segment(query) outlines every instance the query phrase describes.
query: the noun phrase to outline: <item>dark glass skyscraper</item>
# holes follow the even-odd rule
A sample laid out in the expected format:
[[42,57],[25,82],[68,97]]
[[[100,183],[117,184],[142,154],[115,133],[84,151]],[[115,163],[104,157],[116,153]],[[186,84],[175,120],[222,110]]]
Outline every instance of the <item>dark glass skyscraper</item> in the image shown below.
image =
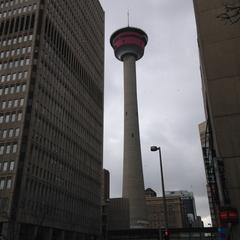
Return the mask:
[[1,0],[0,5],[0,233],[10,239],[79,239],[80,237],[100,234],[101,212],[101,181],[103,142],[103,137],[104,37],[104,13],[98,0]]

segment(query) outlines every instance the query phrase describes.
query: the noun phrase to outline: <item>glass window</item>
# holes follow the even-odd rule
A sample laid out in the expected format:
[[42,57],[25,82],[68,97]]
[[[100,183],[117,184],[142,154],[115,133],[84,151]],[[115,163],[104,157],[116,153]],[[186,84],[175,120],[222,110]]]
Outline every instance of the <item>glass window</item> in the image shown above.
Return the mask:
[[18,137],[20,134],[20,128],[16,128],[15,131],[15,137]]
[[8,73],[7,78],[7,79],[5,80],[10,81],[11,77],[10,73],[9,75]]
[[13,85],[10,89],[10,93],[13,94],[14,94],[15,87]]
[[3,91],[2,87],[1,89],[0,87],[0,95],[2,95]]
[[0,190],[3,190],[5,185],[5,181],[6,180],[2,179],[0,181]]
[[12,122],[14,122],[16,121],[16,113],[13,113],[12,116],[12,120],[11,118]]
[[8,114],[6,115],[5,116],[5,122],[8,123],[10,119],[10,115]]
[[13,135],[14,130],[13,129],[9,129],[9,135],[8,135],[10,139],[11,137],[12,139]]
[[27,78],[28,74],[28,72],[26,70],[24,73],[24,78]]
[[4,116],[2,115],[0,115],[0,123],[3,123]]
[[16,78],[17,74],[15,72],[12,76],[12,80],[16,80]]
[[9,170],[12,171],[13,171],[15,166],[15,162],[13,161],[11,161],[10,164]]
[[9,92],[9,88],[7,86],[4,91],[4,93],[6,96]]
[[12,149],[12,153],[16,153],[17,151],[17,144],[14,144]]
[[23,75],[23,73],[21,72],[19,72],[18,77],[18,79],[21,79]]
[[18,113],[18,121],[21,121],[22,119],[22,113]]
[[17,85],[16,88],[16,93],[19,93],[20,91],[20,85]]
[[3,166],[3,170],[4,172],[7,171],[8,167],[8,162],[4,162]]
[[10,69],[13,68],[14,62],[12,61],[9,62],[9,67]]
[[8,103],[8,108],[11,108],[12,106],[13,101],[11,100],[9,100]]
[[12,145],[7,145],[6,148],[6,154],[10,154],[11,146]]
[[2,109],[5,109],[6,107],[6,103],[8,102],[4,101],[2,103]]
[[6,76],[4,75],[1,76],[1,81],[2,83],[5,82]]
[[23,84],[22,87],[22,92],[25,92],[26,88],[26,84]]
[[19,60],[16,60],[15,63],[15,67],[18,67],[19,65]]
[[12,181],[13,180],[9,179],[8,178],[6,188],[9,189],[11,189]]
[[24,104],[24,99],[20,99],[20,106],[23,106]]
[[[21,43],[23,39],[21,38],[23,37],[19,37],[18,40],[19,43]],[[21,11],[21,7],[19,10],[19,14]]]
[[2,138],[5,139],[7,136],[7,130],[5,130],[7,129],[3,130]]
[[20,100],[17,99],[15,100],[14,101],[14,107],[17,107],[18,105],[18,101]]
[[3,155],[4,151],[4,145],[1,145],[0,148],[0,155]]

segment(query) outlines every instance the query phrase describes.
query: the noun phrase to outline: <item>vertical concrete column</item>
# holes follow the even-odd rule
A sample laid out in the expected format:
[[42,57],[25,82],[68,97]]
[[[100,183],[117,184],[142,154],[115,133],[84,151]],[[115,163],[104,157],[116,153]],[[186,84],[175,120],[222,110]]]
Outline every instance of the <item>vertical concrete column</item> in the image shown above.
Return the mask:
[[139,129],[138,112],[137,97],[136,74],[136,58],[132,55],[127,55],[123,57],[124,67],[124,151],[123,174],[123,197],[129,199],[130,209],[130,225],[132,228],[136,228],[145,227],[147,218],[146,215],[146,210],[144,192],[144,186],[142,164],[141,149],[140,142]]

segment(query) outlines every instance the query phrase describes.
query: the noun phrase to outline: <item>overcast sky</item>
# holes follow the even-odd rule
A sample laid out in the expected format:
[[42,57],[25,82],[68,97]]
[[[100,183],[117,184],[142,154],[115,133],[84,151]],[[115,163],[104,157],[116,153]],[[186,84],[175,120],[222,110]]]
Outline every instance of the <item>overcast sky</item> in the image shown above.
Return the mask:
[[192,0],[123,0],[119,1],[111,0],[100,0],[105,12],[105,94],[104,157],[104,167],[110,171],[111,177],[111,197],[120,197],[122,185],[123,141],[123,64],[115,58],[108,40],[114,31],[127,25],[127,12],[130,11],[130,26],[141,28],[148,34],[149,40],[144,57],[137,62],[138,103],[142,154],[145,188],[151,187],[161,196],[159,162],[158,154],[149,150],[151,145],[161,146],[164,168],[165,186],[166,190],[184,190],[193,191],[195,196],[198,216],[200,214],[206,223],[210,222],[209,209],[206,192],[206,183],[198,128],[198,124],[204,120],[204,113],[202,97],[195,21]]

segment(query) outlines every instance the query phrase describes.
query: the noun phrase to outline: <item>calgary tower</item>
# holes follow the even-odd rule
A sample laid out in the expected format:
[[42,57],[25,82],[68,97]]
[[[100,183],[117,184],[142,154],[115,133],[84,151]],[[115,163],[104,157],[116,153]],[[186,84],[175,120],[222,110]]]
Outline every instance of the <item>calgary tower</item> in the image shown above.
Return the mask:
[[123,172],[123,198],[129,198],[130,218],[130,228],[141,228],[147,226],[147,218],[144,193],[144,186],[141,151],[139,131],[138,109],[137,102],[136,68],[136,61],[140,59],[143,56],[145,47],[148,41],[148,38],[145,32],[140,29],[132,27],[127,27],[118,30],[111,35],[110,42],[112,47],[113,47],[116,58],[123,62],[124,68],[124,149]]

